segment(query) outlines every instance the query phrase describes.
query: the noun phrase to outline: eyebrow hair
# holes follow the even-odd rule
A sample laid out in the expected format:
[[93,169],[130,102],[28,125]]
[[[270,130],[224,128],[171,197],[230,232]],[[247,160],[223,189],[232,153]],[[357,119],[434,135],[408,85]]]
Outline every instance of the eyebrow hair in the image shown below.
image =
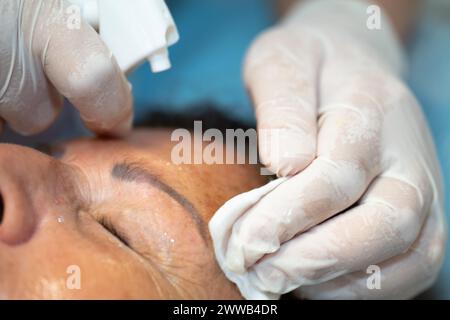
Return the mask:
[[184,208],[188,212],[203,240],[207,244],[208,235],[206,225],[198,211],[190,201],[172,187],[163,182],[155,175],[137,163],[122,162],[114,165],[111,173],[112,177],[121,181],[129,182],[144,183],[148,184],[164,192]]

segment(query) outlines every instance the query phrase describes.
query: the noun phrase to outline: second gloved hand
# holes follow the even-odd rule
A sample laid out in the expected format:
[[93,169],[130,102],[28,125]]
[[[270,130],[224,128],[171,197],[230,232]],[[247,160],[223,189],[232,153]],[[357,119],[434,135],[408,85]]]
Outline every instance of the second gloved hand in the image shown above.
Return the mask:
[[[434,281],[442,264],[446,240],[446,227],[442,204],[441,177],[432,139],[419,105],[400,77],[402,66],[402,50],[387,19],[381,20],[381,30],[369,30],[366,25],[368,1],[325,1],[315,0],[295,9],[288,20],[259,37],[250,50],[245,67],[245,78],[255,104],[259,132],[261,161],[279,176],[292,176],[278,185],[271,185],[273,190],[252,200],[245,195],[225,205],[213,218],[210,227],[219,263],[229,278],[237,282],[245,298],[274,298],[298,288],[301,294],[308,298],[409,298],[424,290]],[[375,264],[381,269],[381,290],[368,290],[366,269]]]
[[81,116],[88,128],[99,134],[122,135],[130,129],[133,117],[131,91],[127,82],[110,51],[101,40],[96,32],[85,22],[76,20],[68,2],[61,0],[2,0],[0,4],[0,86],[0,124],[6,122],[16,131],[24,135],[34,134],[44,130],[55,120],[62,105],[62,96],[67,97],[80,112]]

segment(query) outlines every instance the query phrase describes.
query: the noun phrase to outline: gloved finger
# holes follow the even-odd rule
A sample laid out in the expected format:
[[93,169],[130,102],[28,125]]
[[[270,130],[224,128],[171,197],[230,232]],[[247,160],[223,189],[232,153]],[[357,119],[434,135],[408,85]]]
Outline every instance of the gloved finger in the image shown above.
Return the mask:
[[78,25],[69,25],[67,10],[68,3],[64,1],[62,6],[55,6],[48,2],[40,10],[49,10],[45,23],[41,23],[39,31],[41,39],[38,43],[45,44],[39,50],[46,75],[61,94],[68,98],[80,112],[81,116],[88,128],[99,134],[116,135],[122,135],[130,129],[133,115],[131,92],[130,87],[111,52],[102,41],[98,35],[88,24],[83,21]]
[[[272,253],[279,249],[280,245],[300,233],[322,222],[352,205],[360,198],[372,180],[380,171],[380,138],[382,125],[381,116],[372,100],[363,96],[358,98],[352,97],[358,108],[348,104],[330,106],[322,117],[318,140],[318,157],[308,168],[281,185],[262,199],[235,223],[228,245],[227,258],[227,266],[232,270],[239,273],[244,271],[266,254]],[[348,97],[343,101],[353,101]]]
[[[5,68],[0,68],[4,72],[0,76],[2,84],[0,91],[0,115],[9,125],[15,131],[23,135],[31,135],[45,130],[57,117],[62,106],[62,98],[47,80],[41,66],[40,56],[35,54],[38,40],[34,38],[39,10],[38,1],[6,1],[2,19],[6,19],[2,25],[11,26],[4,31],[13,35],[7,37],[9,44],[7,49],[0,52]],[[20,12],[20,23],[18,23],[18,12]]]
[[301,287],[294,292],[300,297],[310,299],[409,299],[426,290],[430,285],[434,283],[444,259],[447,237],[447,233],[444,214],[442,208],[435,208],[427,220],[418,239],[407,252],[376,265],[367,266],[364,270],[345,275],[318,285]]
[[[16,96],[1,104],[0,115],[8,124],[12,130],[24,136],[28,136],[42,132],[52,124],[58,116],[63,106],[63,100],[60,94],[45,80],[45,76],[33,76],[28,74],[29,70],[24,70],[25,75],[20,85],[22,87],[16,89],[26,94],[20,94],[15,90],[9,90],[8,94],[12,94]],[[42,70],[34,70],[33,73],[37,73],[42,72]],[[44,79],[39,81],[36,79]]]
[[408,250],[418,237],[425,218],[430,209],[431,190],[429,195],[420,195],[416,187],[403,180],[382,177],[375,180],[359,205],[298,236],[285,244],[275,253],[265,257],[253,267],[250,273],[252,283],[261,290],[279,293],[286,293],[301,286],[322,283],[348,273],[363,269],[372,264],[376,264],[403,253]]
[[317,115],[317,83],[320,70],[321,50],[316,41],[306,36],[300,39],[280,29],[274,29],[262,35],[253,45],[248,54],[245,65],[245,81],[254,102],[258,127],[260,161],[270,170],[280,176],[294,175],[305,168],[312,162],[316,155]]

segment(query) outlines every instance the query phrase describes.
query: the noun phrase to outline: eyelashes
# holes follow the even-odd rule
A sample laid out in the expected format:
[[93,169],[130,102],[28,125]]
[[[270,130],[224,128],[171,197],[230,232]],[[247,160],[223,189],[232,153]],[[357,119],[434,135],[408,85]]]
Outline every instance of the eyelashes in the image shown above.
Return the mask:
[[105,229],[111,234],[115,237],[126,246],[130,247],[130,242],[128,238],[124,233],[119,231],[118,229],[114,227],[113,222],[112,224],[111,219],[106,216],[102,216],[98,221],[103,227]]

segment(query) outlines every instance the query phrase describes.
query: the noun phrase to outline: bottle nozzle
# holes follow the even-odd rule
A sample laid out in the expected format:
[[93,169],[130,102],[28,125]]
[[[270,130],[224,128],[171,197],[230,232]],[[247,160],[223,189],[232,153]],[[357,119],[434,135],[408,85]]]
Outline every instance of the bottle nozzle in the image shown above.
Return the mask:
[[152,54],[148,59],[148,62],[149,60],[151,66],[152,72],[157,73],[165,71],[171,68],[171,63],[169,57],[169,53],[167,49],[163,48]]

